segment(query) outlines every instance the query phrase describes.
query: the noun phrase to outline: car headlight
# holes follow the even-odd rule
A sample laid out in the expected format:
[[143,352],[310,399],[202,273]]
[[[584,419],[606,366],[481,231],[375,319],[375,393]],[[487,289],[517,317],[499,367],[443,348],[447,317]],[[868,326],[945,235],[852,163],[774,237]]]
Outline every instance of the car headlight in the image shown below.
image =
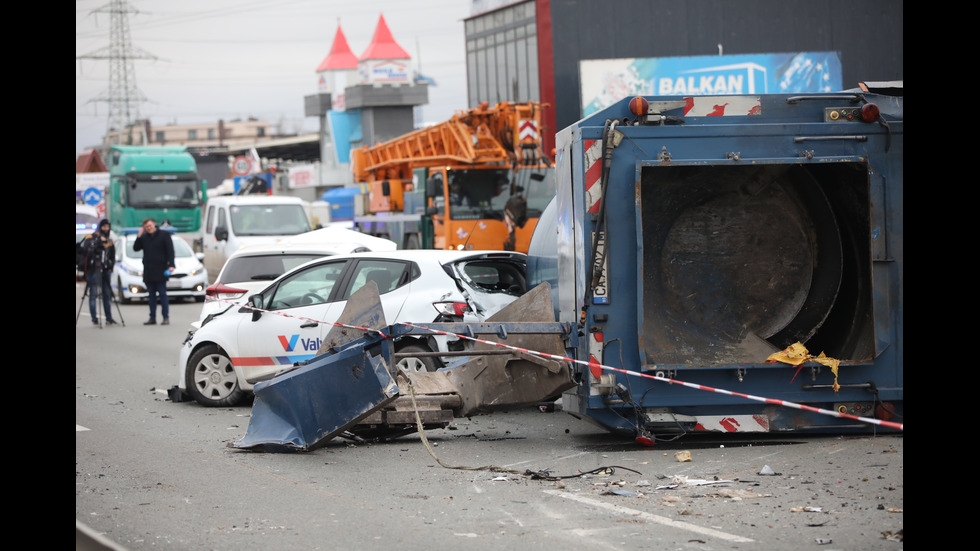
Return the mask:
[[203,265],[200,267],[191,271],[188,275],[190,276],[194,276],[199,275],[204,269]]
[[123,270],[129,275],[139,277],[142,275],[142,270],[140,269],[128,266],[123,266]]

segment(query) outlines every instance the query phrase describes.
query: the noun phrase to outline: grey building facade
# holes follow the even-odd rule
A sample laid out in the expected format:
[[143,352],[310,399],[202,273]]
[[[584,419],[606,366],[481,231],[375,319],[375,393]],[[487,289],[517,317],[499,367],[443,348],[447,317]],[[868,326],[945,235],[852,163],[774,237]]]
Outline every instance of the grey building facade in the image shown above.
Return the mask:
[[[553,141],[554,132],[581,119],[580,60],[750,54],[781,52],[830,51],[840,52],[844,88],[852,88],[864,81],[903,80],[903,0],[529,0],[521,2],[495,2],[489,0],[473,3],[477,13],[465,21],[469,105],[486,102],[538,100],[551,106],[544,113],[544,135]],[[553,142],[544,144],[549,151]]]

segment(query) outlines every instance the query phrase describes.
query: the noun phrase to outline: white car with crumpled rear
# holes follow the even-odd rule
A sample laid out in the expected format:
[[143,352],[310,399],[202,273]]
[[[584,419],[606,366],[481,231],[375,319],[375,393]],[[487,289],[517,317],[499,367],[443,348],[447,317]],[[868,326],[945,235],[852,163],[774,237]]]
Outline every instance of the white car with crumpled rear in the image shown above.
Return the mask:
[[[268,312],[254,318],[250,312],[241,312],[241,305],[233,304],[205,319],[198,330],[190,334],[181,347],[177,366],[178,383],[171,391],[171,399],[179,400],[189,396],[204,406],[229,406],[237,404],[260,381],[271,378],[281,370],[315,356],[321,343],[342,313],[350,296],[370,280],[377,284],[386,322],[391,325],[399,322],[422,323],[445,321],[483,321],[521,296],[526,290],[526,254],[505,251],[399,250],[383,253],[365,253],[328,257],[309,262],[283,275],[259,292],[262,309]],[[430,352],[462,349],[463,341],[440,336],[428,336],[417,338],[405,337],[396,344],[396,352]],[[445,366],[438,357],[409,356],[398,363],[400,369],[433,371]]]

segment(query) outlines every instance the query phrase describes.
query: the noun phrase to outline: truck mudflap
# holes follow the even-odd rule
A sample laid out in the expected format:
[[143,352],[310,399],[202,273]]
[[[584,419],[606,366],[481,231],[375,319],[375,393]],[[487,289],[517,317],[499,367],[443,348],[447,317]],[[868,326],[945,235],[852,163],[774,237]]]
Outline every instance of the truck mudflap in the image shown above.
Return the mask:
[[[575,385],[570,364],[531,352],[562,357],[570,327],[554,322],[550,286],[543,283],[484,322],[471,324],[442,323],[385,325],[377,289],[371,283],[353,295],[315,358],[294,366],[255,386],[253,407],[246,435],[231,445],[235,448],[268,451],[307,451],[320,447],[336,436],[349,432],[356,436],[396,436],[427,427],[444,427],[456,417],[529,407],[547,399],[553,399]],[[476,341],[455,367],[435,372],[396,372],[397,356],[394,343],[401,338],[434,333],[460,334]]]

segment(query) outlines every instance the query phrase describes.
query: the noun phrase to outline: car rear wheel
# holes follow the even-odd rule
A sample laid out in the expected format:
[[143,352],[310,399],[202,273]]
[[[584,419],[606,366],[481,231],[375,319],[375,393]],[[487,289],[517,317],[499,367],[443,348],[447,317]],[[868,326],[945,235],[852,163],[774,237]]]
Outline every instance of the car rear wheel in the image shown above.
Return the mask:
[[[426,371],[430,372],[438,370],[439,361],[434,357],[428,356],[411,356],[401,358],[396,364],[397,368],[403,371],[414,372],[421,372]],[[420,352],[427,353],[431,351],[425,346],[414,344],[410,344],[400,348],[396,351],[403,354]]]
[[196,351],[190,358],[186,369],[185,382],[188,393],[201,405],[211,407],[223,407],[236,405],[244,397],[244,392],[241,388],[231,362],[227,355],[216,345],[208,345]]

